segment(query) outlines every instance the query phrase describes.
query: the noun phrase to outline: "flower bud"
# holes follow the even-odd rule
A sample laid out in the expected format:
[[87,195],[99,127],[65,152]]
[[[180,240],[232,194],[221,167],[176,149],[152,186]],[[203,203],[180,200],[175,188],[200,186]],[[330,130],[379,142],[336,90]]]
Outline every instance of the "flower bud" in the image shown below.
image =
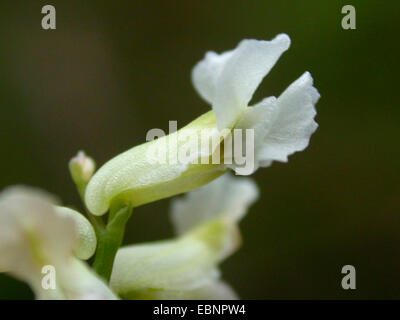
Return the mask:
[[75,157],[70,160],[69,164],[69,168],[72,178],[76,185],[80,186],[88,183],[92,176],[95,170],[96,166],[94,160],[86,155],[84,151],[79,151]]

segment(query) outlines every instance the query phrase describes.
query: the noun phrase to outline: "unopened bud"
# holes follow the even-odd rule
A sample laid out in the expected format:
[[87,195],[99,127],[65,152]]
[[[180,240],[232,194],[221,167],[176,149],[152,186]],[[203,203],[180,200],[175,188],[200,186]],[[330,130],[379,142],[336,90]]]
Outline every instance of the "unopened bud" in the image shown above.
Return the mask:
[[79,186],[83,184],[86,185],[91,178],[95,170],[96,166],[94,160],[86,155],[84,151],[79,151],[75,157],[70,160],[69,164],[69,168],[73,181]]

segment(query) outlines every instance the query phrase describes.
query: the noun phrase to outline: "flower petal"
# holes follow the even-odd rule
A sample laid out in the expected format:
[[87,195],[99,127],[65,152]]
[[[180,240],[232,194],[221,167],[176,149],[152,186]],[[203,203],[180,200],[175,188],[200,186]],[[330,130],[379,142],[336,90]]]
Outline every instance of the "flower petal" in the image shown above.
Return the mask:
[[32,286],[35,292],[36,299],[41,300],[117,300],[118,298],[98,275],[94,272],[83,262],[75,258],[71,258],[61,267],[55,268],[56,276],[56,285],[55,289],[44,289],[39,280],[36,286]]
[[237,223],[244,215],[248,206],[256,199],[258,192],[254,183],[249,179],[244,178],[236,179],[229,175],[225,175],[213,182],[190,193],[187,197],[175,202],[172,206],[172,218],[179,235],[177,239],[146,244],[129,246],[119,250],[116,257],[111,278],[111,288],[125,299],[146,299],[155,298],[166,299],[182,296],[180,298],[201,296],[202,292],[211,296],[211,291],[205,290],[208,286],[212,287],[219,275],[217,268],[218,264],[238,248],[241,241]]
[[145,244],[128,246],[119,250],[116,256],[110,282],[112,289],[124,298],[143,298],[149,295],[149,292],[162,291],[191,291],[206,286],[219,277],[217,266],[233,249],[237,247],[240,239],[236,228],[232,225],[219,220],[208,223],[174,240],[156,242]]
[[[99,169],[89,182],[85,195],[85,201],[88,208],[94,215],[102,215],[107,211],[113,201],[121,201],[134,207],[185,192],[210,182],[224,173],[223,166],[216,164],[197,164],[183,163],[177,160],[170,160],[169,156],[179,154],[180,148],[187,143],[177,140],[178,135],[185,136],[200,136],[203,131],[217,133],[214,112],[209,112],[196,119],[186,126],[174,133],[143,144],[135,147],[113,158]],[[197,144],[200,139],[194,145],[195,152],[191,154],[191,159],[199,159],[211,154],[205,154],[203,149],[199,148]],[[161,155],[148,158],[152,150],[159,150]]]
[[71,217],[74,221],[78,236],[78,240],[74,247],[74,255],[80,259],[86,260],[90,258],[94,253],[96,249],[97,241],[95,232],[90,222],[80,213],[72,209],[65,207],[56,206],[55,209],[56,213],[66,217]]
[[[254,135],[255,139],[254,143],[255,161],[254,171],[259,167],[269,166],[274,161],[288,162],[288,156],[295,152],[304,150],[308,145],[311,136],[318,126],[314,119],[316,114],[315,105],[319,98],[319,93],[313,86],[313,80],[310,73],[306,72],[297,80],[290,85],[281,95],[278,99],[271,97],[264,99],[253,107],[247,109],[236,128],[241,129],[254,129]],[[235,165],[228,166],[235,169]]]
[[196,64],[192,71],[192,81],[195,88],[198,92],[201,97],[205,100],[212,105],[215,100],[217,80],[226,63],[232,56],[235,50],[231,50],[220,54],[215,53],[217,52],[210,51],[206,53],[204,59]]
[[314,120],[316,113],[315,106],[320,96],[317,90],[313,85],[313,79],[310,73],[306,72],[286,89],[277,100],[277,107],[275,111],[275,118],[269,131],[264,140],[263,148],[260,151],[259,158],[265,161],[275,161],[288,162],[288,156],[298,151],[303,151],[308,145],[311,136],[319,126]]
[[207,53],[204,60],[200,61],[194,68],[192,74],[192,81],[202,97],[212,104],[212,107],[216,114],[218,129],[230,128],[237,122],[242,112],[244,111],[261,81],[274,65],[284,51],[288,49],[290,45],[290,38],[285,34],[280,34],[270,41],[251,40],[247,39],[240,42],[236,49],[224,53],[220,55],[212,52]]
[[[252,166],[246,163],[247,167],[254,169],[247,174],[250,174],[254,172],[261,166],[261,162],[265,163],[260,157],[260,152],[263,148],[265,143],[264,140],[273,124],[276,116],[277,104],[277,99],[274,97],[268,97],[253,107],[247,108],[239,122],[234,129],[242,129],[242,135],[241,137],[243,149],[247,151],[246,144],[246,129],[254,129],[254,137],[253,146],[250,152],[254,153],[251,157],[247,157],[248,161],[254,161]],[[229,156],[229,162],[225,161],[227,167],[235,170],[236,174],[240,175],[242,171],[238,170],[239,168],[243,168],[244,165],[237,165],[233,156],[234,152],[233,150]],[[237,145],[234,140],[234,146]]]
[[208,245],[197,239],[191,237],[182,239],[130,246],[120,249],[117,254],[114,264],[110,284],[113,290],[119,294],[122,298],[131,298],[142,295],[149,290],[155,291],[168,290],[191,290],[206,285],[219,276],[218,270],[213,266],[216,262],[216,256]]
[[19,187],[11,187],[2,192],[0,198],[0,255],[2,258],[0,261],[0,268],[11,272],[18,277],[28,281],[32,278],[37,278],[41,277],[41,267],[48,264],[53,265],[64,263],[72,254],[73,247],[77,238],[74,222],[71,218],[58,216],[54,212],[53,205],[55,202],[51,196],[41,191],[30,188],[18,186]]
[[183,234],[200,225],[217,218],[230,219],[233,223],[238,221],[246,214],[248,207],[258,198],[258,190],[256,185],[251,179],[243,178],[235,178],[230,174],[226,174],[206,185],[190,192],[182,198],[173,200],[171,206],[171,218],[177,234]]
[[[59,280],[62,284],[64,297],[61,299],[76,300],[117,300],[118,298],[111,290],[102,279],[100,279],[96,273],[92,270],[83,262],[74,258],[69,261],[65,268],[58,268]],[[45,290],[45,294],[46,296],[49,290]]]
[[[73,257],[73,251],[77,238],[77,229],[73,218],[68,214],[57,214],[54,207],[55,201],[51,196],[41,191],[31,188],[18,186],[9,188],[2,192],[0,196],[0,269],[10,273],[21,280],[26,281],[31,287],[38,299],[101,299],[115,299],[116,297],[106,285],[82,262]],[[49,266],[54,267],[55,288],[44,289],[42,285],[42,280],[46,274],[42,274],[43,268]]]

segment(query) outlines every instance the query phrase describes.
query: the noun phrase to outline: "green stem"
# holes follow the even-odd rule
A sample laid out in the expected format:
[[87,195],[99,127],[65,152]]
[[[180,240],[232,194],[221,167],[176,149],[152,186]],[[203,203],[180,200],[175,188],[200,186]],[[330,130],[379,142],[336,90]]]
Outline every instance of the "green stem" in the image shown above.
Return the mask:
[[[113,266],[116,254],[123,241],[126,224],[132,213],[132,207],[127,206],[119,202],[114,202],[110,210],[107,226],[105,225],[102,217],[92,215],[86,207],[87,215],[95,230],[97,239],[97,247],[93,265],[94,270],[103,278],[108,282],[111,276]],[[84,196],[87,183],[76,183],[78,191],[83,203],[85,204]]]
[[98,244],[93,267],[96,272],[108,282],[110,278],[116,254],[122,243],[126,224],[132,213],[132,208],[126,206],[113,213],[112,214],[113,218],[108,224],[106,228],[104,228],[98,232]]
[[99,234],[105,227],[103,219],[101,217],[92,215],[86,207],[85,200],[84,196],[87,184],[77,184],[76,186],[82,202],[84,206],[87,213],[88,218],[92,224],[95,230],[97,236],[97,238]]

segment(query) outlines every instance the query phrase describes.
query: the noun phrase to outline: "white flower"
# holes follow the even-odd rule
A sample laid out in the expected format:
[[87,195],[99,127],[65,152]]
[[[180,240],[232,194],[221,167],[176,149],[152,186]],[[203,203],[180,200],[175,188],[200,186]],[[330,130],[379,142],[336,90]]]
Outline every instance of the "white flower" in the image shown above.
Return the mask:
[[133,245],[121,248],[117,253],[110,282],[111,288],[122,297],[128,299],[233,299],[238,298],[233,290],[219,278],[218,264],[234,252],[240,244],[240,235],[237,225],[239,221],[245,214],[248,208],[256,199],[258,195],[257,186],[248,178],[234,178],[229,175],[224,175],[209,184],[191,192],[183,198],[173,201],[172,205],[171,216],[177,235],[175,239],[145,244]]
[[[137,146],[113,158],[97,171],[88,184],[85,195],[85,201],[88,208],[95,215],[104,215],[114,201],[134,207],[191,190],[208,183],[221,175],[229,168],[235,170],[236,174],[247,175],[252,173],[259,167],[269,166],[273,161],[286,162],[289,155],[307,147],[310,137],[317,127],[314,118],[316,114],[315,105],[319,97],[318,91],[314,88],[312,76],[307,72],[289,86],[278,98],[268,97],[250,108],[248,104],[261,81],[275,64],[283,52],[289,48],[290,40],[287,35],[282,34],[270,41],[252,40],[242,40],[234,50],[219,54],[208,52],[203,60],[194,67],[192,75],[193,84],[202,97],[212,105],[212,111],[205,113],[178,131],[167,136]],[[233,142],[227,133],[237,131],[254,133],[254,150],[246,151],[246,156],[251,163],[244,165],[237,161],[232,161],[232,155],[223,154],[223,163],[196,164],[180,163],[150,163],[146,157],[150,149],[166,150],[170,154],[180,153],[181,149],[195,151],[189,159],[196,160],[213,157],[219,150],[221,145],[228,146]],[[206,150],[190,143],[170,143],[179,135],[184,136],[189,133],[194,137],[199,137],[204,130],[208,130],[210,143],[216,136],[219,144],[208,151],[208,142]],[[234,145],[246,145],[246,134],[239,138],[233,137]]]
[[[116,297],[106,285],[81,261],[74,257],[74,253],[81,258],[87,259],[95,252],[96,240],[93,229],[89,222],[77,212],[71,209],[54,206],[55,202],[53,198],[44,192],[35,189],[24,187],[11,187],[0,193],[0,270],[9,273],[30,285],[38,299],[115,299]],[[47,288],[43,286],[43,280],[46,274],[41,273],[48,266],[53,267],[55,272],[55,288]]]
[[[248,40],[241,41],[236,49],[218,55],[213,52],[208,52],[203,60],[197,64],[193,70],[192,76],[193,84],[201,96],[212,105],[216,118],[218,128],[254,129],[255,146],[254,151],[255,162],[254,171],[260,166],[268,166],[274,161],[286,162],[289,155],[297,151],[301,151],[307,147],[310,137],[318,126],[314,119],[316,114],[315,105],[319,98],[319,93],[313,86],[313,80],[310,73],[306,72],[297,80],[288,87],[279,98],[270,97],[263,100],[252,107],[247,107],[255,91],[263,79],[278,60],[282,53],[290,47],[290,38],[285,34],[281,34],[270,41]],[[234,164],[227,167],[238,169]]]

